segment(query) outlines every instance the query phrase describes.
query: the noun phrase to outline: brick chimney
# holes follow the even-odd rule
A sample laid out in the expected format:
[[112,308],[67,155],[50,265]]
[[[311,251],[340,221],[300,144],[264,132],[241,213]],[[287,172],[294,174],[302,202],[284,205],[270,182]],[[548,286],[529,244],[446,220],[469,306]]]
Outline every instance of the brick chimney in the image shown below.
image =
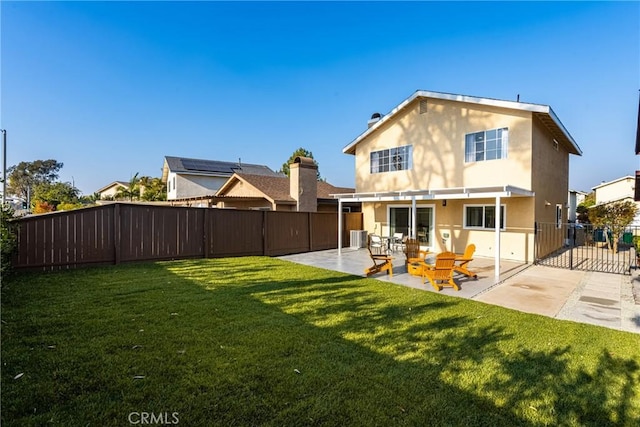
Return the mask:
[[293,163],[290,166],[290,196],[297,201],[297,211],[308,212],[317,212],[317,167],[313,159],[299,156],[295,158]]

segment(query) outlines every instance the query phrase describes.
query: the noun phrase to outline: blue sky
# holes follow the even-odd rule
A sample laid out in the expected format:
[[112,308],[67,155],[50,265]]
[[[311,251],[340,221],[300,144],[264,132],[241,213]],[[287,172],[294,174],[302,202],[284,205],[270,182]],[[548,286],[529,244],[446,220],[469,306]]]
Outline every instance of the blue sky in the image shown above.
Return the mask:
[[418,89],[511,100],[550,105],[585,153],[571,159],[570,188],[588,190],[599,183],[634,173],[640,163],[634,153],[640,82],[640,2],[406,2],[44,2],[0,2],[1,41],[0,127],[8,130],[8,166],[24,161],[52,158],[64,163],[60,179],[73,183],[86,195],[116,180],[128,180],[134,174],[160,176],[164,155],[265,164],[276,171],[298,146],[313,151],[323,177],[337,186],[354,186],[354,158],[341,150],[363,131],[372,112],[387,113]]

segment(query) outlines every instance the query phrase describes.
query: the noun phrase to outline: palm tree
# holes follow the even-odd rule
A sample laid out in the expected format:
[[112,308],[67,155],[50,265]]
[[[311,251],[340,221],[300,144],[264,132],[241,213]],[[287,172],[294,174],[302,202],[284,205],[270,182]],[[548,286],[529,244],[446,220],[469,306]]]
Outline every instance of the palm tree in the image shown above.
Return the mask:
[[140,189],[139,191],[140,180],[138,177],[139,173],[137,172],[131,179],[128,184],[127,188],[120,188],[116,194],[116,199],[127,199],[131,201],[140,199]]
[[166,190],[166,185],[162,182],[161,178],[142,177],[140,178],[141,196],[142,200],[149,201],[163,201],[167,199]]

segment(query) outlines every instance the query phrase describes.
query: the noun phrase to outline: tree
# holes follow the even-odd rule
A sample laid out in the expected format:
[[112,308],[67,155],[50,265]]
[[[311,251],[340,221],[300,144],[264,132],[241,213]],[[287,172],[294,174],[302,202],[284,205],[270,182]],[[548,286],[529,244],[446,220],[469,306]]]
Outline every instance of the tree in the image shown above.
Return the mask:
[[[287,161],[282,166],[279,172],[285,174],[286,176],[290,176],[290,169],[289,165],[294,162],[296,157],[308,157],[313,159],[313,155],[312,152],[305,149],[301,147],[296,150]],[[316,160],[314,158],[314,164],[318,167],[317,174],[317,178],[320,182],[321,176],[319,170],[319,166]]]
[[8,203],[0,204],[0,251],[1,255],[0,262],[0,276],[4,276],[10,271],[12,258],[13,255],[17,246],[17,239],[15,227],[9,222],[13,217],[14,211]]
[[52,159],[48,160],[37,160],[33,162],[21,162],[17,165],[12,166],[8,168],[7,173],[8,178],[7,185],[7,189],[8,193],[13,194],[22,198],[28,200],[33,192],[35,186],[45,183],[51,183],[58,179],[58,173],[64,164]]
[[594,226],[599,227],[608,228],[611,232],[612,243],[611,248],[614,254],[618,252],[618,241],[624,232],[625,228],[632,223],[637,212],[637,207],[635,203],[629,200],[622,202],[617,202],[593,206],[589,211],[589,217]]
[[88,205],[86,204],[91,205],[96,204],[97,201],[101,200],[101,198],[100,193],[95,192],[94,194],[82,196],[80,198],[80,202],[83,204]]
[[73,187],[71,183],[65,182],[43,182],[34,187],[31,199],[36,203],[45,203],[55,209],[61,204],[70,205],[68,204],[74,205],[79,203],[79,196],[80,192],[77,188]]
[[115,198],[118,200],[124,199],[129,201],[138,200],[140,197],[140,178],[138,178],[139,173],[136,173],[130,180],[126,188],[120,188],[117,192]]
[[154,178],[146,176],[140,178],[140,188],[142,189],[142,193],[141,198],[146,201],[163,201],[167,199],[166,185],[162,182],[161,178]]
[[589,216],[589,210],[595,203],[595,192],[591,192],[585,197],[584,201],[579,204],[576,208],[578,222],[583,223],[590,223]]
[[45,201],[35,201],[33,206],[32,213],[36,214],[40,214],[47,213],[55,211],[55,206]]

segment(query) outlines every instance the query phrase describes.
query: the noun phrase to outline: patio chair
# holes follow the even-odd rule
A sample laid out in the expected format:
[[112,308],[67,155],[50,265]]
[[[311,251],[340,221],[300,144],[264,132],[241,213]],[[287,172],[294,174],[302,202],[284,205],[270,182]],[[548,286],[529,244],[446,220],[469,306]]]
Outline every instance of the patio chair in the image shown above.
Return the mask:
[[[431,252],[425,251],[420,249],[420,244],[418,239],[406,238],[404,245],[405,246],[404,251],[406,257],[405,264],[410,272],[409,268],[410,264],[414,264],[424,262],[425,257]],[[418,275],[422,275],[419,272]]]
[[443,286],[452,286],[457,292],[461,289],[456,283],[453,278],[454,267],[456,256],[453,252],[444,252],[437,255],[436,258],[435,265],[431,266],[425,263],[422,270],[423,284],[428,279],[433,287],[438,291],[441,291]]
[[368,235],[368,242],[367,246],[372,254],[380,254],[387,255],[388,248],[385,242],[380,235],[373,234]]
[[468,265],[473,259],[473,255],[475,251],[476,247],[474,244],[469,244],[466,248],[463,255],[456,255],[455,263],[454,267],[454,271],[465,275],[477,279],[477,274],[468,270]]
[[385,271],[392,277],[393,273],[392,257],[386,254],[372,253],[372,244],[374,241],[373,237],[376,235],[369,235],[367,248],[374,265],[364,270],[367,277],[374,274]]
[[390,238],[391,250],[393,251],[402,250],[403,248],[403,237],[404,237],[403,233],[394,233],[391,239]]

